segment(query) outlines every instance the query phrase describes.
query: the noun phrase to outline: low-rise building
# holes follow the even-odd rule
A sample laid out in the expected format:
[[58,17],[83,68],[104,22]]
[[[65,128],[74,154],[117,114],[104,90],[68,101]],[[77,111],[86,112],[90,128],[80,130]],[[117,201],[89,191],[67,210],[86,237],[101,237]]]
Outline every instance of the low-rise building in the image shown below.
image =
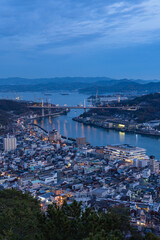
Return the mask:
[[149,158],[148,157],[146,154],[146,150],[142,148],[132,146],[128,144],[123,144],[121,145],[108,145],[106,148],[106,153],[111,156],[112,159],[119,159],[129,163],[133,164],[133,160],[136,159],[140,160],[144,160],[148,161]]

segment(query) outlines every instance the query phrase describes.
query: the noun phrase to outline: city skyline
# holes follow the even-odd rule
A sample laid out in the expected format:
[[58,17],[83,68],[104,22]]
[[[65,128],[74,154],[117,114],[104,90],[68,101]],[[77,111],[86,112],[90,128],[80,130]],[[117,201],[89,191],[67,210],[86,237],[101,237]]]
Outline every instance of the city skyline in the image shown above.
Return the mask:
[[110,1],[105,2],[104,0],[84,1],[79,2],[71,0],[67,1],[45,1],[40,0],[23,2],[19,0],[12,1],[8,0],[6,1],[2,0],[0,4],[0,18],[1,22],[0,27],[1,36],[0,43],[0,52],[1,72],[0,77],[11,77],[15,76],[22,77],[43,77],[66,76],[106,76],[116,78],[129,78],[160,79],[159,61],[160,35],[160,29],[159,25],[160,17],[160,3],[158,0]]

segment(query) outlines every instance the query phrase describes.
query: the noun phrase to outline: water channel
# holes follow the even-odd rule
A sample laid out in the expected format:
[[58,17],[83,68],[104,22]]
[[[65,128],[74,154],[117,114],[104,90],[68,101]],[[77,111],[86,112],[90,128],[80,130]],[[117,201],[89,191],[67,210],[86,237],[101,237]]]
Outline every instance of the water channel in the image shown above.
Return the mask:
[[[52,117],[47,117],[43,119],[38,119],[38,123],[47,130],[57,129],[62,135],[75,138],[78,137],[86,137],[88,142],[95,146],[105,146],[109,144],[121,144],[126,143],[140,147],[145,148],[148,155],[155,155],[159,160],[160,156],[160,137],[148,136],[137,134],[130,133],[126,133],[114,130],[110,130],[89,126],[73,121],[72,118],[79,115],[84,111],[82,110],[72,110],[66,115],[60,116],[56,118]],[[85,98],[86,102],[88,95],[83,95],[76,92],[72,93],[69,93],[69,95],[65,95],[61,93],[57,92],[52,93],[47,95],[43,93],[38,92],[34,92],[12,93],[9,92],[5,93],[0,93],[0,98],[14,98],[20,96],[24,100],[36,100],[38,101],[43,98],[45,100],[47,97],[47,101],[55,104],[64,105],[64,104],[71,105],[83,104]]]

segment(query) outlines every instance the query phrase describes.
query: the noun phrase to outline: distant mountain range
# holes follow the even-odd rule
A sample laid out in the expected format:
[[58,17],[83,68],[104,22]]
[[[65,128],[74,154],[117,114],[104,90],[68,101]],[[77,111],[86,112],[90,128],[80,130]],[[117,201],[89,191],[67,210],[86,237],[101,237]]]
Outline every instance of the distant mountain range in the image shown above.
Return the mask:
[[34,79],[20,78],[0,78],[0,92],[15,91],[22,91],[20,92],[27,91],[61,91],[59,90],[66,91],[73,91],[77,90],[81,93],[95,94],[98,90],[98,93],[121,92],[135,92],[152,93],[160,91],[160,80],[153,80],[149,81],[138,79],[139,80],[127,79],[122,79],[118,80],[110,78],[104,77],[61,77],[57,78],[38,78]]

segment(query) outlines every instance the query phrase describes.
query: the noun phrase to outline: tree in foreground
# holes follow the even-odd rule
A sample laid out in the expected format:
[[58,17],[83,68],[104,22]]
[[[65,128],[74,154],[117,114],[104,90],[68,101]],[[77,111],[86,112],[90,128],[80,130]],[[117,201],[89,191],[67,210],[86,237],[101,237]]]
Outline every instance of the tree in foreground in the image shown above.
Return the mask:
[[4,191],[0,191],[0,239],[11,240],[16,240],[41,239],[42,235],[41,229],[41,225],[43,220],[43,215],[41,211],[39,202],[31,196],[28,194],[23,194],[22,192],[14,190],[2,190]]
[[81,204],[74,201],[69,206],[66,202],[60,207],[56,205],[49,205],[47,212],[44,214],[41,210],[39,201],[28,194],[23,194],[22,192],[14,190],[4,190],[0,192],[0,240],[124,240],[128,232],[132,232],[132,237],[128,240],[160,240],[159,238],[149,232],[144,239],[138,232],[132,231],[128,211],[122,208],[114,208],[106,213],[101,212],[99,213],[90,208],[86,208],[85,211],[82,211]]

